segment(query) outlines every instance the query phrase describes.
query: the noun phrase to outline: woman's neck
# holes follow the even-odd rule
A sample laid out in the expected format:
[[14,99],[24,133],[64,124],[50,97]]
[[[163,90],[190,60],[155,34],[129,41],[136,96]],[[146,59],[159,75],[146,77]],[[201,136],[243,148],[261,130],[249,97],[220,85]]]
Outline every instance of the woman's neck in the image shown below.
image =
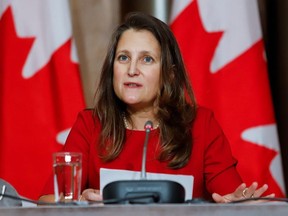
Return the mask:
[[153,110],[145,111],[139,111],[135,112],[128,110],[127,111],[132,122],[129,122],[127,116],[124,116],[123,118],[125,126],[127,129],[140,130],[144,130],[144,127],[147,121],[151,121],[153,124],[153,128],[155,129],[159,127],[159,122],[156,118],[156,116]]

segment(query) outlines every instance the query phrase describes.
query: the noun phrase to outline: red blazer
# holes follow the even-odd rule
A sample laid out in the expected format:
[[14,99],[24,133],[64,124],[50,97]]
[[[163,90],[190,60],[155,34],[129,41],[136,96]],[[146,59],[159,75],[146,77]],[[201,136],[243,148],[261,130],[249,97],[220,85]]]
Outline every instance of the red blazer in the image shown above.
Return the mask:
[[[192,152],[190,160],[186,166],[180,169],[173,170],[168,168],[166,163],[157,161],[157,154],[159,135],[159,129],[152,130],[150,134],[147,150],[147,161],[146,168],[147,172],[192,175],[194,176],[193,194],[193,198],[197,197],[211,199],[211,193],[216,192],[222,195],[232,193],[242,182],[241,178],[236,170],[236,165],[237,161],[233,158],[229,144],[224,134],[210,110],[199,107],[192,128]],[[100,123],[92,117],[92,110],[85,110],[80,112],[76,121],[68,137],[63,151],[82,152],[83,156],[82,173],[82,190],[89,188],[99,189],[99,168],[105,168],[122,169],[126,170],[139,171],[141,170],[142,155],[145,136],[145,131],[126,130],[126,143],[121,153],[114,161],[107,163],[102,162],[98,155],[96,143],[100,130]],[[53,194],[53,180],[46,185],[42,195],[47,194]]]

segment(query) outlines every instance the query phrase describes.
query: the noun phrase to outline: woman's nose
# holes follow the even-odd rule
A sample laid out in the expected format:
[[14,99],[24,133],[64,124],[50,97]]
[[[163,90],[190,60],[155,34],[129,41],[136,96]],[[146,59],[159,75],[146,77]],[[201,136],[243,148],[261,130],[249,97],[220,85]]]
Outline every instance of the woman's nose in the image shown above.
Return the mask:
[[128,75],[131,76],[139,75],[139,71],[137,65],[137,61],[131,61],[130,66],[129,64]]

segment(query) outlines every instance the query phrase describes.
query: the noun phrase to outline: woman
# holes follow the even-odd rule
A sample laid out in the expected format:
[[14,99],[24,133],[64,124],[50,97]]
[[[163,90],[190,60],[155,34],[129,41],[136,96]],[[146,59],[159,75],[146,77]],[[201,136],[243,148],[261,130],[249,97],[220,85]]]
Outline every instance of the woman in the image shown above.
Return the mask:
[[[154,127],[151,133],[148,145],[147,162],[147,171],[157,173],[192,175],[194,177],[193,196],[213,200],[219,203],[228,202],[254,196],[259,197],[269,188],[266,184],[259,188],[256,182],[247,188],[236,171],[236,161],[232,156],[228,142],[219,126],[210,111],[201,107],[197,107],[193,93],[176,40],[167,25],[154,17],[140,13],[130,13],[124,23],[118,27],[113,35],[102,70],[100,81],[96,94],[96,104],[94,110],[85,110],[80,113],[68,137],[63,151],[74,151],[83,153],[82,200],[101,200],[99,193],[99,168],[123,169],[127,170],[140,171],[143,145],[145,136],[144,125],[149,120],[153,122]],[[53,185],[51,184],[43,194],[53,194]],[[39,199],[46,202],[54,196],[45,195]]]

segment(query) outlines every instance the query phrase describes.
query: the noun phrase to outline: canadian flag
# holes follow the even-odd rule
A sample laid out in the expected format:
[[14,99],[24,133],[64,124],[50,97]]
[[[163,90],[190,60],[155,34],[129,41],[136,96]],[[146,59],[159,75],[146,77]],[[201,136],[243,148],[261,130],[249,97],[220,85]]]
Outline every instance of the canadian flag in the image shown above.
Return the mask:
[[33,199],[37,199],[46,181],[52,170],[52,153],[61,149],[79,110],[83,109],[85,105],[77,60],[76,50],[72,38],[72,30],[68,0],[0,0],[0,177],[14,186],[20,195]]
[[267,183],[269,187],[268,193],[274,193],[279,197],[283,197],[285,192],[277,131],[268,79],[267,66],[258,10],[257,0],[178,0],[173,2],[171,28],[177,39],[185,61],[197,99],[198,104],[211,108],[215,114],[230,142],[233,154],[238,160],[237,168],[244,181],[249,184],[257,180],[260,185]]

